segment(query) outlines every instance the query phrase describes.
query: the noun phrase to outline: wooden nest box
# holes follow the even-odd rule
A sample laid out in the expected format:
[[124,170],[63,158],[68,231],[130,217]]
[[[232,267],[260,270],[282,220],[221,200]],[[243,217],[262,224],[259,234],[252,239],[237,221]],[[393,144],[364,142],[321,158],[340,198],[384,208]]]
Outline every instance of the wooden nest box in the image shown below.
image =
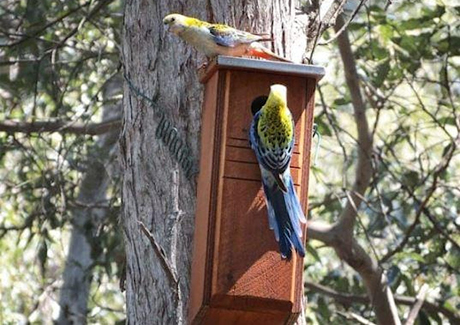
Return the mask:
[[308,186],[315,89],[317,82],[324,74],[323,67],[219,56],[201,76],[201,82],[205,84],[205,90],[202,119],[200,171],[198,183],[189,319],[190,324],[289,324],[294,322],[301,311],[303,260],[294,253],[290,261],[282,260],[274,234],[269,228],[267,214],[258,165],[254,153],[249,145],[248,132],[252,119],[251,104],[258,96],[268,95],[271,84],[284,84],[288,90],[288,105],[295,119],[295,146],[290,168],[303,209],[307,211]]

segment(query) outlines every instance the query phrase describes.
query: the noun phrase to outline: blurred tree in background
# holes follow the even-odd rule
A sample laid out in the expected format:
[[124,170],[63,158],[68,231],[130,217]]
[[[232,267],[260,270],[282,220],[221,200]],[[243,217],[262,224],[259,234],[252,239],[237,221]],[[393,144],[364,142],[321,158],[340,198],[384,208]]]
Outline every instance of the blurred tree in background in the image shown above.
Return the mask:
[[[308,15],[310,29],[325,32],[309,45],[307,56],[328,69],[317,93],[316,120],[322,139],[316,165],[311,170],[308,255],[305,266],[305,290],[308,297],[307,324],[355,324],[366,320],[376,323],[375,300],[366,285],[367,265],[384,274],[394,297],[400,319],[409,320],[416,295],[426,300],[414,320],[419,324],[460,324],[459,272],[460,268],[460,167],[459,150],[460,122],[458,113],[460,50],[460,6],[454,1],[432,1],[377,2],[373,1],[349,2],[334,31],[321,23],[316,0],[298,4]],[[121,80],[119,66],[123,3],[117,0],[71,1],[3,0],[0,5],[0,248],[3,254],[0,282],[0,324],[69,322],[111,324],[125,320],[124,298],[119,286],[123,271],[122,235],[118,224],[121,200],[116,141],[121,123]],[[344,225],[348,225],[346,234],[336,231]]]
[[[1,103],[0,168],[0,245],[3,251],[2,260],[0,323],[50,323],[59,316],[59,302],[63,307],[59,323],[64,324],[73,316],[77,320],[88,318],[89,323],[111,323],[124,318],[124,301],[117,284],[122,264],[122,240],[117,226],[120,202],[119,195],[119,182],[111,165],[117,153],[115,145],[120,124],[121,82],[116,82],[119,63],[119,37],[122,1],[45,1],[3,1],[0,5],[0,97]],[[73,298],[73,304],[65,305]],[[86,316],[86,302],[89,310]]]
[[[412,301],[405,298],[417,296],[424,283],[429,287],[425,300],[434,303],[424,305],[417,318],[419,324],[459,323],[460,218],[459,157],[460,122],[458,111],[460,87],[459,70],[460,59],[459,8],[454,6],[454,1],[393,2],[391,3],[367,3],[345,32],[338,31],[325,34],[314,57],[318,63],[327,64],[327,74],[320,86],[315,120],[324,136],[317,165],[311,168],[316,182],[311,187],[309,237],[314,240],[309,241],[310,253],[306,265],[306,287],[309,298],[309,319],[320,324],[342,324],[349,318],[351,324],[360,322],[354,315],[359,315],[374,322],[375,300],[367,298],[362,280],[368,276],[367,264],[385,274],[396,302],[401,320],[407,319]],[[342,226],[354,213],[355,219],[353,250],[346,251],[340,245],[347,245]],[[363,247],[374,263],[369,263],[358,250],[358,246]],[[347,49],[346,37],[352,43],[353,57]],[[334,249],[341,259],[337,259],[330,248]],[[363,155],[371,160],[367,167]],[[328,48],[321,47],[321,43],[329,43]],[[349,21],[351,13],[343,19]],[[358,274],[349,269],[348,263]],[[353,195],[355,204],[350,204]]]

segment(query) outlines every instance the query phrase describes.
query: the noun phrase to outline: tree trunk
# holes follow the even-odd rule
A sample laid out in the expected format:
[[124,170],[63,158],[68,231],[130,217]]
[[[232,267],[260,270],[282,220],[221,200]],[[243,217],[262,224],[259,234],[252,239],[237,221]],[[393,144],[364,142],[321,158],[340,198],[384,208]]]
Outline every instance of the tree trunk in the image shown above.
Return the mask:
[[126,290],[127,318],[129,324],[181,324],[185,322],[188,302],[196,191],[196,167],[199,161],[200,121],[203,88],[198,81],[196,68],[204,61],[204,56],[164,29],[162,18],[171,12],[178,12],[201,19],[224,23],[257,33],[269,33],[274,39],[275,51],[290,58],[294,29],[294,2],[281,0],[237,1],[191,1],[171,2],[166,0],[148,1],[133,0],[126,1],[122,49],[125,78],[124,97],[124,124],[120,141],[121,159],[123,179],[123,213],[122,225],[125,236],[126,256]]
[[[63,276],[63,283],[61,287],[59,302],[61,308],[57,324],[61,325],[68,324],[86,324],[88,298],[91,284],[93,268],[97,260],[97,254],[94,254],[93,246],[99,226],[106,218],[109,206],[105,201],[111,174],[118,171],[118,164],[113,163],[116,155],[116,144],[120,130],[116,129],[100,136],[91,150],[91,154],[88,158],[88,169],[83,178],[79,189],[78,202],[81,206],[73,210],[72,229],[69,249]],[[103,100],[109,100],[120,93],[122,85],[120,76],[108,80],[103,89]],[[117,117],[121,118],[121,100],[115,103],[104,105],[103,112],[103,121],[110,120]],[[99,206],[107,204],[107,209]]]

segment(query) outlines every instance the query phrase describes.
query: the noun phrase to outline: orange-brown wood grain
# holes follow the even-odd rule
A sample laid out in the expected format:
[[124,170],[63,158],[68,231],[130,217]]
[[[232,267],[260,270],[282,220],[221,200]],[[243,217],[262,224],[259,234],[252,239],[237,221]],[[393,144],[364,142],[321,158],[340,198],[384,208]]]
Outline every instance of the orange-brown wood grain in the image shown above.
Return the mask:
[[227,59],[218,57],[217,62],[212,64],[200,79],[205,82],[205,96],[203,105],[201,155],[196,217],[189,320],[193,324],[252,324],[256,323],[277,324],[293,323],[301,310],[303,262],[295,253],[291,261],[281,259],[273,232],[269,229],[266,206],[261,186],[260,171],[248,141],[248,131],[252,118],[250,107],[253,100],[260,95],[268,95],[270,85],[277,83],[284,84],[288,89],[288,105],[294,117],[296,141],[291,167],[291,171],[303,209],[307,211],[308,180],[313,117],[314,93],[317,78],[321,75],[317,67],[311,70],[300,65],[270,62],[266,64],[254,60],[235,58]]
[[[213,154],[201,155],[200,164],[200,171],[198,179],[197,204],[197,215],[195,222],[194,249],[192,262],[191,293],[189,307],[189,314],[194,315],[198,313],[203,303],[204,288],[205,284],[205,263],[207,251],[207,242],[206,230],[209,225],[209,220],[208,216],[210,211],[211,184],[210,180],[212,176],[213,160]],[[214,147],[215,128],[214,127],[216,111],[214,106],[217,96],[217,86],[218,76],[216,73],[208,82],[206,86],[207,88],[204,98],[202,114],[202,129],[201,133],[202,139],[201,144],[202,150],[210,149]]]

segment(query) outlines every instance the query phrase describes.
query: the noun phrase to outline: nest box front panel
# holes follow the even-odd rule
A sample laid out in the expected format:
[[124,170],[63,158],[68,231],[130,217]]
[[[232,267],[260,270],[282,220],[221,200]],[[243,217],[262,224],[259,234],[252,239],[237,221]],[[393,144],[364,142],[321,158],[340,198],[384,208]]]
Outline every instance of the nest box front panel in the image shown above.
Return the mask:
[[296,283],[302,271],[301,261],[295,253],[291,261],[282,260],[274,234],[269,228],[266,205],[261,184],[260,172],[254,153],[250,147],[248,139],[248,132],[252,120],[251,103],[257,96],[268,95],[271,84],[277,83],[285,85],[288,90],[288,106],[292,113],[295,121],[295,141],[294,152],[291,164],[291,171],[299,197],[305,210],[307,190],[302,187],[303,174],[308,173],[308,166],[303,166],[305,162],[305,139],[311,137],[311,127],[306,127],[307,88],[308,78],[247,71],[225,71],[221,77],[225,79],[222,121],[223,125],[221,163],[222,174],[219,182],[213,267],[211,305],[224,306],[231,300],[232,307],[241,303],[243,309],[256,310],[260,308],[265,310],[269,301],[277,301],[273,309],[292,310],[296,295],[300,295],[298,288],[302,284]]

